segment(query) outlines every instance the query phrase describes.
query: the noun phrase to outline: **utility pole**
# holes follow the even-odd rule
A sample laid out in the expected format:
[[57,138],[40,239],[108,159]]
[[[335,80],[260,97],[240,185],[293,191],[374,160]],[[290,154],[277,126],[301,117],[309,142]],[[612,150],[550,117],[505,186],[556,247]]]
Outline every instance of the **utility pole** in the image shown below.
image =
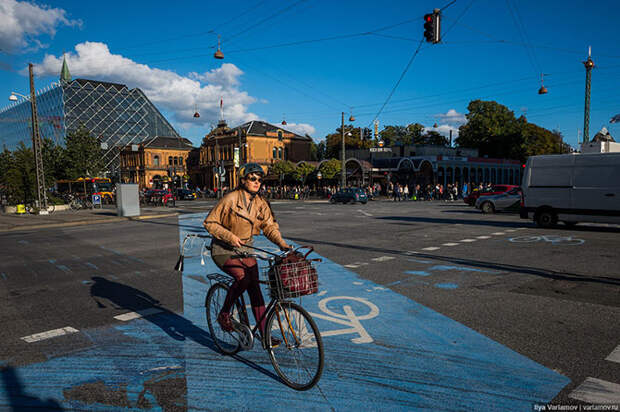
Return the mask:
[[36,100],[36,96],[34,83],[33,64],[29,63],[30,96],[32,114],[31,118],[32,124],[32,139],[33,151],[35,162],[36,179],[39,214],[48,214],[47,207],[47,197],[42,155],[41,152],[41,142],[39,130]]
[[589,132],[590,98],[591,74],[591,69],[595,67],[594,63],[591,58],[591,45],[589,48],[588,59],[583,63],[586,69],[586,80],[585,97],[584,120],[584,126],[583,135],[584,139],[583,143],[587,143],[589,140]]
[[346,186],[346,177],[345,172],[346,174],[345,161],[345,142],[344,121],[344,112],[342,112],[341,130],[342,138],[341,159],[341,189],[344,189]]

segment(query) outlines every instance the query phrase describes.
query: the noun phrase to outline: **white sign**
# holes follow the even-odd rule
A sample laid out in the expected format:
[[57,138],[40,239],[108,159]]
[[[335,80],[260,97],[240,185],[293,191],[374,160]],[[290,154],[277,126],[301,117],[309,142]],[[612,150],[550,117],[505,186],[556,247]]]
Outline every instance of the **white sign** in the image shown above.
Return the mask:
[[392,149],[388,147],[377,147],[373,148],[370,148],[370,152],[392,152]]
[[101,195],[95,194],[93,195],[92,196],[92,201],[93,205],[101,205]]

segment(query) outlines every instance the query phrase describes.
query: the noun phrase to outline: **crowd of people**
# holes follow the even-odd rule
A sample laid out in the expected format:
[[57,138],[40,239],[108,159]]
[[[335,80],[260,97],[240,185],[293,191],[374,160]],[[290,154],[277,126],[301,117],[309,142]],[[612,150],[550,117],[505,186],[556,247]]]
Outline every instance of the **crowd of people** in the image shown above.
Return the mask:
[[464,198],[474,191],[482,191],[491,188],[492,183],[482,183],[466,182],[461,185],[460,182],[450,183],[445,186],[441,183],[422,185],[419,184],[411,185],[389,182],[387,190],[387,196],[395,201],[405,201],[409,200],[418,201],[430,201],[434,200],[453,201]]

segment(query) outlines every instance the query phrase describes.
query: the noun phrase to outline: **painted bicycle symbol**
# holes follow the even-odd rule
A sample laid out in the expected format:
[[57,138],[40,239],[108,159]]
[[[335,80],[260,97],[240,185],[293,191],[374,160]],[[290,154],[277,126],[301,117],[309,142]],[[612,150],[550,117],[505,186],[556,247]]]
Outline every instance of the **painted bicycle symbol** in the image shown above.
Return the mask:
[[[321,336],[323,337],[347,334],[355,334],[359,336],[351,339],[351,342],[358,344],[369,343],[373,342],[373,338],[368,333],[360,321],[375,318],[379,313],[379,308],[371,302],[363,298],[346,296],[335,296],[323,299],[318,303],[319,309],[324,313],[311,313],[311,317],[322,319],[345,326],[345,328],[325,331],[321,330]],[[343,313],[338,313],[328,308],[328,304],[338,300],[347,300],[357,302],[357,307],[360,304],[367,306],[368,312],[361,315],[356,314],[350,305],[344,304],[342,306]]]
[[554,245],[580,245],[586,242],[582,239],[574,238],[570,236],[543,235],[541,236],[522,236],[510,238],[510,242],[519,243],[532,243],[541,241],[548,242]]

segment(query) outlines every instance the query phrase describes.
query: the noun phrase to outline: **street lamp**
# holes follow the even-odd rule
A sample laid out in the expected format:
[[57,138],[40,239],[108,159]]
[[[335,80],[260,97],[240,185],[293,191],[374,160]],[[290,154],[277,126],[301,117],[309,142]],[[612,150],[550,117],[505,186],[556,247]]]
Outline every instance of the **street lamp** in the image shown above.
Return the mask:
[[16,92],[14,92],[12,91],[9,97],[9,100],[15,102],[19,100],[17,96],[19,96],[27,100],[29,99],[29,97]]
[[[346,186],[346,178],[345,155],[345,143],[344,120],[344,112],[342,112],[341,130],[342,136],[341,162],[341,189],[344,189]],[[352,115],[349,120],[351,121],[355,120]],[[347,136],[351,136],[351,132],[347,132]]]

